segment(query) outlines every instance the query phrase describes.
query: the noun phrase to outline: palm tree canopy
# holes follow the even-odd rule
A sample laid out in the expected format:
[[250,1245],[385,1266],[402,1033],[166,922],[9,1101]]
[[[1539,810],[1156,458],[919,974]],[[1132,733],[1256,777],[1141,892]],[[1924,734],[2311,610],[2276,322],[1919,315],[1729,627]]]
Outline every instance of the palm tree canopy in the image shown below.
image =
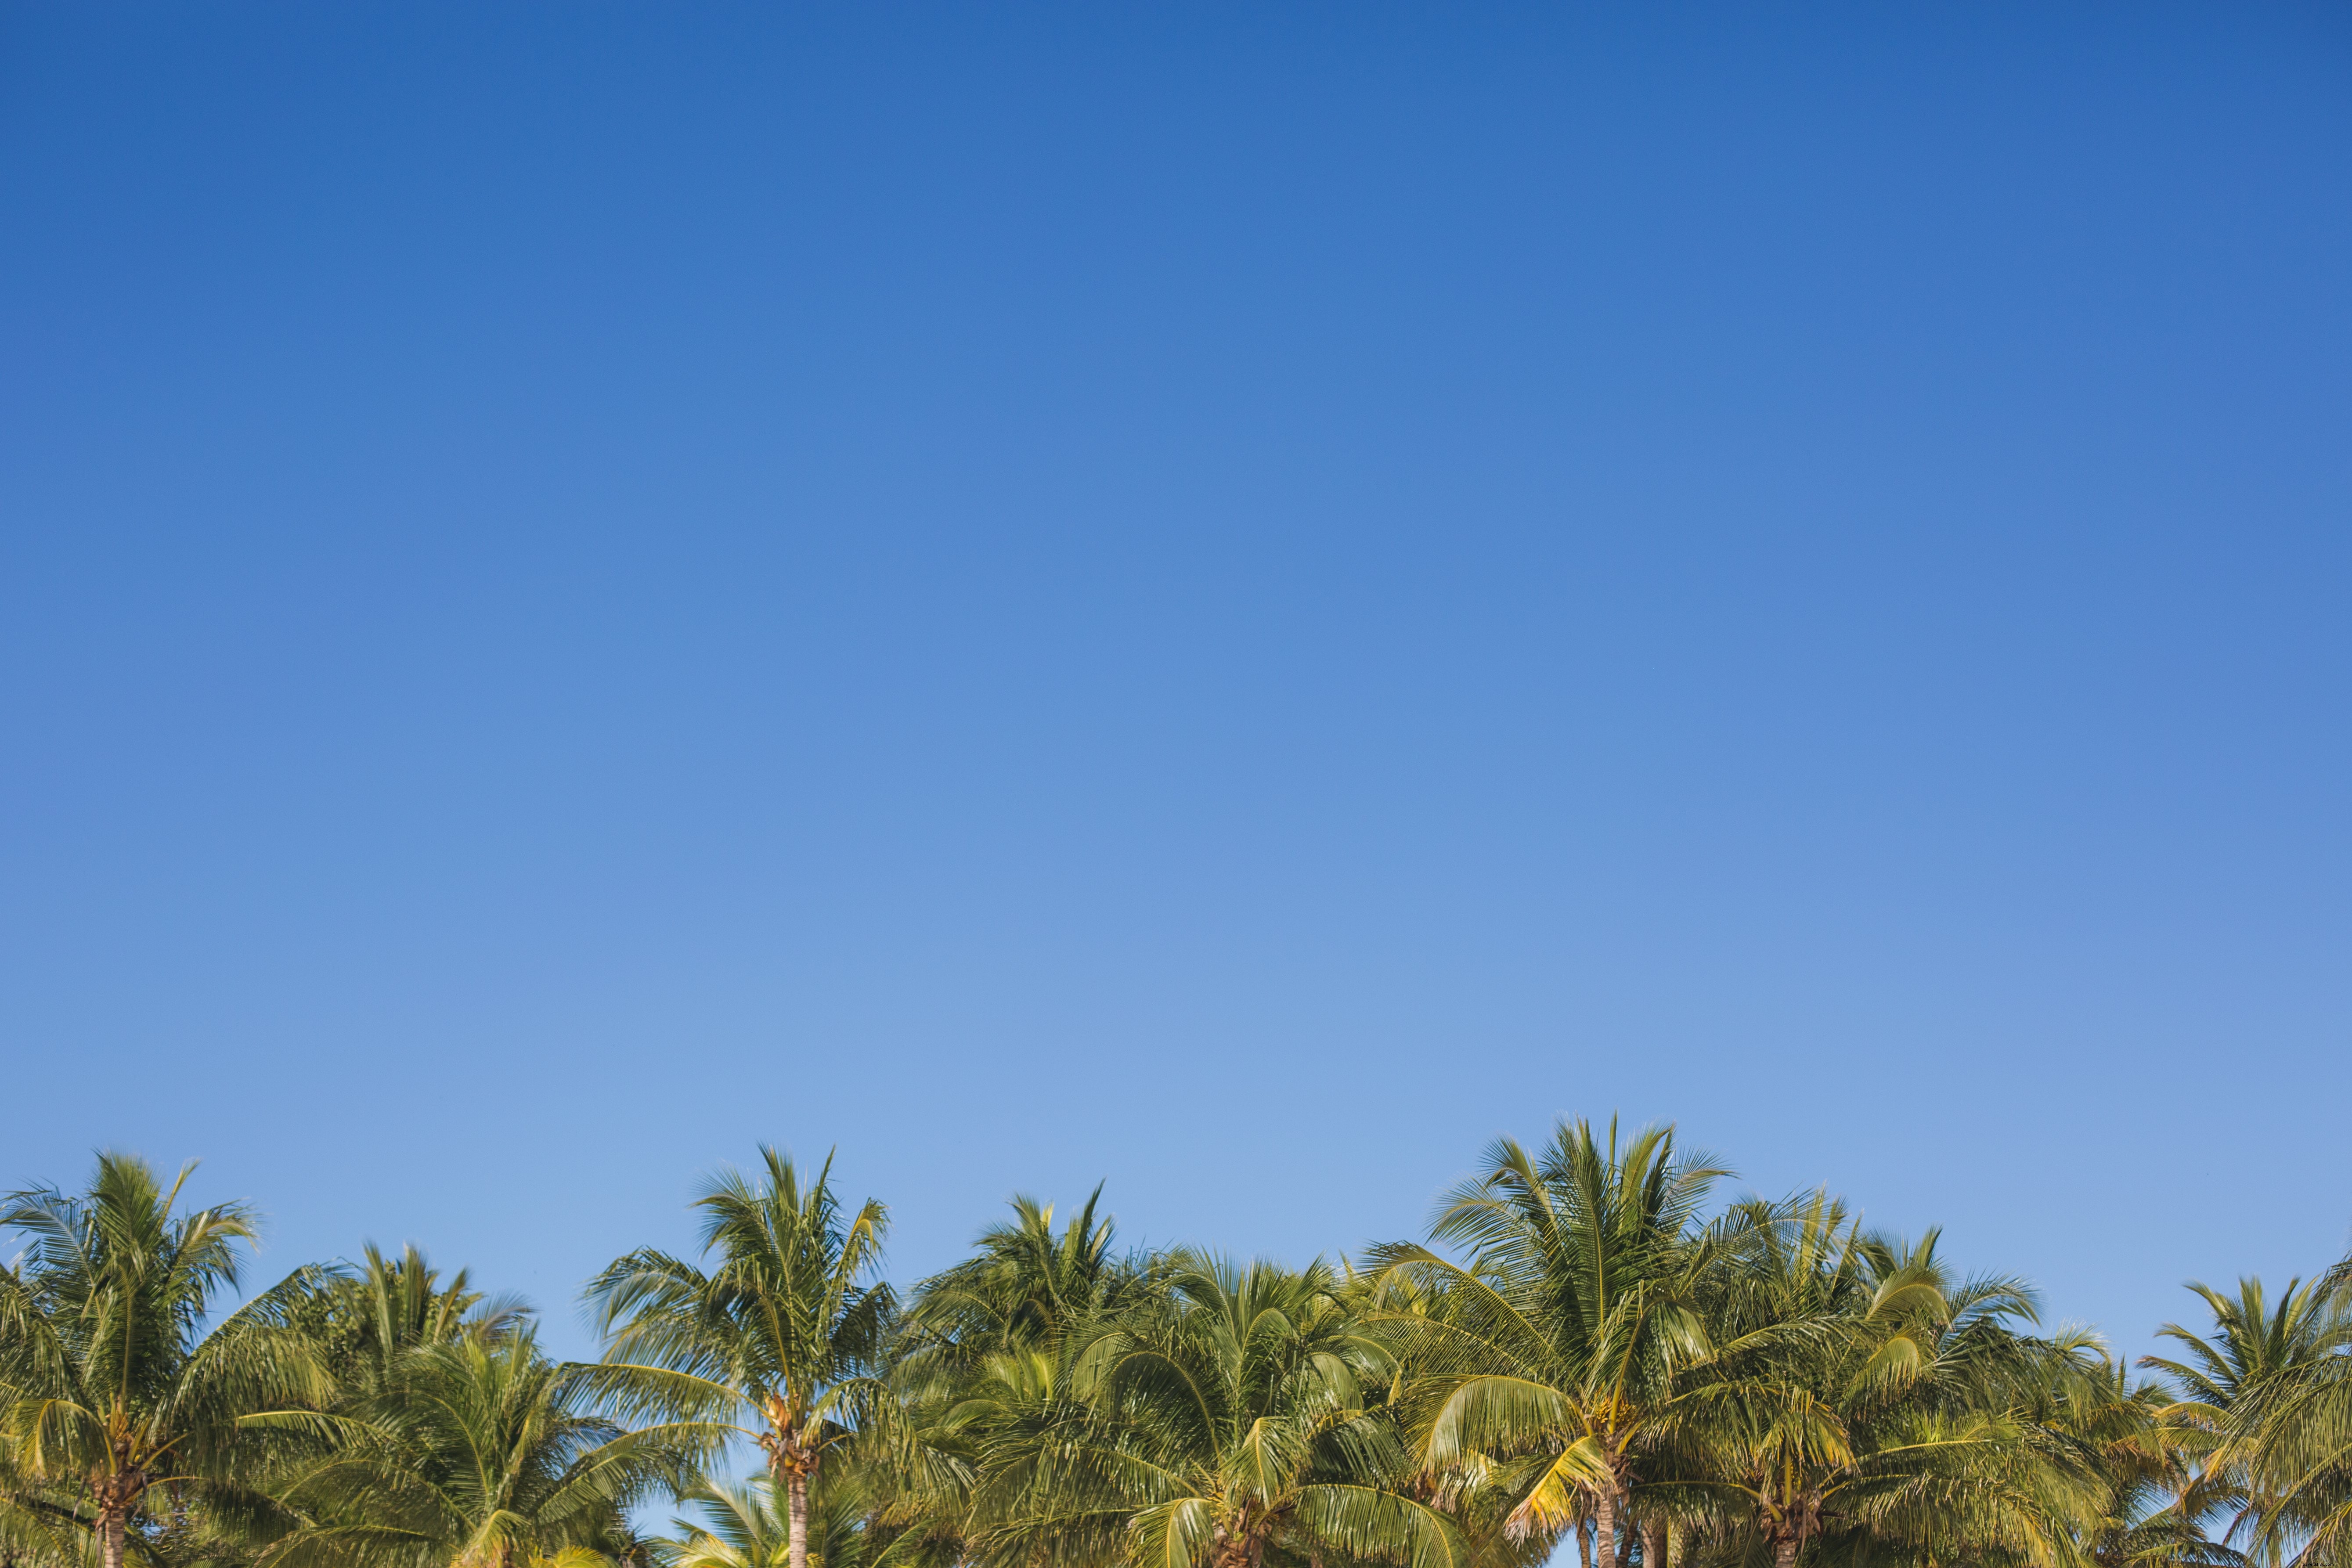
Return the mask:
[[1720,1247],[1700,1235],[1697,1219],[1710,1188],[1728,1172],[1704,1154],[1677,1152],[1671,1127],[1650,1127],[1622,1145],[1613,1123],[1603,1139],[1580,1121],[1561,1123],[1538,1154],[1507,1138],[1489,1147],[1486,1173],[1451,1194],[1432,1226],[1432,1240],[1466,1248],[1469,1261],[1459,1265],[1425,1247],[1397,1244],[1374,1249],[1372,1259],[1411,1362],[1422,1462],[1433,1471],[1486,1468],[1521,1489],[1510,1516],[1516,1534],[1549,1540],[1591,1512],[1612,1523],[1633,1479],[1638,1449],[1657,1436],[1680,1372],[1714,1353],[1697,1298]]
[[1114,1225],[1099,1214],[1099,1185],[1056,1235],[1054,1206],[1022,1194],[1011,1200],[1015,1217],[982,1231],[973,1256],[926,1281],[909,1311],[907,1326],[912,1346],[951,1345],[966,1356],[1049,1344],[1087,1321],[1139,1279],[1139,1268],[1113,1254]]
[[1371,1404],[1396,1370],[1392,1357],[1347,1301],[1343,1280],[1326,1264],[1294,1272],[1264,1262],[1242,1268],[1207,1255],[1174,1253],[1155,1274],[1154,1287],[1100,1321],[1056,1361],[1034,1353],[996,1361],[1002,1399],[972,1502],[974,1557],[1008,1565],[1044,1555],[1060,1563],[1123,1562],[1136,1568],[1253,1567],[1267,1559],[1391,1562],[1420,1568],[1458,1568],[1469,1552],[1454,1521],[1406,1488],[1412,1466],[1391,1424]]
[[[196,1209],[140,1161],[106,1154],[83,1191],[35,1186],[0,1199],[24,1253],[0,1270],[0,1568],[1524,1568],[1571,1543],[1584,1568],[2352,1568],[2352,1260],[2273,1297],[2257,1279],[2196,1291],[2211,1326],[2168,1324],[2136,1374],[2083,1330],[2042,1330],[2035,1296],[2017,1279],[1959,1274],[1932,1231],[1915,1242],[1873,1233],[1827,1192],[1714,1204],[1723,1168],[1656,1126],[1635,1134],[1563,1121],[1542,1146],[1494,1143],[1480,1175],[1444,1196],[1423,1244],[1374,1247],[1360,1266],[1244,1264],[1194,1249],[1119,1252],[1097,1190],[1066,1216],[1027,1196],[900,1308],[879,1267],[887,1210],[840,1201],[827,1163],[811,1175],[772,1148],[698,1194],[699,1256],[630,1252],[586,1288],[604,1352],[589,1365],[550,1359],[523,1309],[406,1250],[298,1272],[230,1311],[255,1217],[237,1203]],[[709,1468],[738,1436],[758,1446],[761,1473],[727,1481]],[[671,1536],[637,1538],[632,1511],[666,1495],[680,1505]]]
[[0,1272],[0,1434],[12,1467],[34,1480],[79,1488],[110,1565],[140,1547],[150,1495],[205,1493],[229,1509],[240,1468],[268,1447],[243,1432],[242,1420],[259,1411],[320,1409],[334,1388],[307,1336],[287,1331],[292,1311],[327,1278],[324,1270],[303,1268],[206,1328],[216,1300],[239,1283],[239,1249],[255,1233],[251,1210],[236,1203],[181,1213],[176,1205],[187,1169],[168,1188],[136,1157],[102,1153],[88,1191],[69,1194],[51,1186],[17,1191],[0,1203],[0,1225],[16,1229],[28,1242],[20,1268]]
[[549,1361],[526,1328],[493,1336],[457,1334],[415,1346],[399,1355],[389,1377],[336,1425],[334,1443],[277,1478],[276,1494],[301,1522],[262,1555],[264,1568],[505,1568],[605,1549],[625,1533],[625,1510],[656,1490],[690,1488],[709,1448],[707,1433],[691,1424],[628,1430],[596,1410],[593,1367]]
[[639,1406],[713,1417],[743,1409],[763,1428],[787,1429],[819,1443],[826,1425],[843,1427],[856,1394],[866,1394],[884,1355],[897,1303],[889,1286],[874,1281],[888,1219],[885,1206],[870,1200],[845,1218],[829,1181],[831,1160],[805,1187],[788,1155],[763,1146],[764,1182],[730,1170],[709,1182],[698,1200],[704,1252],[717,1260],[709,1272],[669,1254],[646,1248],[617,1260],[591,1283],[587,1293],[598,1328],[607,1336],[605,1387]]
[[2207,1305],[2214,1323],[2210,1335],[2200,1335],[2173,1321],[2163,1324],[2157,1334],[2184,1347],[2178,1357],[2143,1356],[2138,1364],[2162,1373],[2175,1385],[2181,1412],[2206,1423],[2218,1423],[2264,1383],[2306,1367],[2347,1346],[2348,1323],[2323,1283],[2291,1279],[2273,1308],[2261,1278],[2241,1278],[2234,1298],[2199,1281],[2188,1286]]

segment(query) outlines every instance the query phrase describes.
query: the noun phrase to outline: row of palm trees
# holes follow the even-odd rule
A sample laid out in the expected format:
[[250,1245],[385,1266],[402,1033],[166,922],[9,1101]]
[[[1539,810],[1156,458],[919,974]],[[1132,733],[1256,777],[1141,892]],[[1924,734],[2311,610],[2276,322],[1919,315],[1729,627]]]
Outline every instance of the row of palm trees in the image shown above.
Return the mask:
[[[299,1270],[226,1312],[254,1218],[237,1204],[192,1210],[137,1159],[103,1155],[86,1190],[17,1192],[0,1209],[24,1250],[0,1275],[0,1568],[1525,1568],[1564,1552],[1598,1568],[2336,1568],[2352,1526],[2352,1276],[2342,1267],[2272,1301],[2258,1280],[2201,1295],[2211,1326],[2160,1330],[2175,1352],[2128,1369],[2084,1332],[2044,1332],[2021,1282],[1955,1273],[1937,1247],[1868,1233],[1829,1195],[1716,1203],[1724,1171],[1656,1128],[1632,1137],[1564,1122],[1541,1149],[1494,1144],[1480,1176],[1447,1196],[1427,1238],[1295,1268],[1185,1249],[1123,1251],[1093,1197],[1066,1220],[1026,1198],[961,1261],[900,1297],[879,1275],[887,1216],[774,1152],[704,1190],[699,1256],[632,1252],[586,1288],[605,1354],[587,1364],[549,1357],[524,1307],[436,1272],[415,1251]],[[666,1534],[642,1528],[664,1501],[677,1513]]]

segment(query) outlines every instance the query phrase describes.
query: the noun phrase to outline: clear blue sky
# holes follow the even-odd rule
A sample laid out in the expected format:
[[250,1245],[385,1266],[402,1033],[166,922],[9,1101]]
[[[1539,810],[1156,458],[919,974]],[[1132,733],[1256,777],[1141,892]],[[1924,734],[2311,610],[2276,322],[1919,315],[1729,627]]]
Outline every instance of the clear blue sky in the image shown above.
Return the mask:
[[1071,1201],[1101,1178],[1129,1235],[1303,1257],[1411,1232],[1496,1132],[1539,1136],[1557,1112],[1673,1120],[1768,1193],[1830,1183],[1890,1227],[1941,1224],[1964,1263],[2021,1271],[2136,1348],[2194,1277],[2313,1269],[2347,1245],[2352,990],[2352,14],[2340,5],[62,5],[9,3],[0,35],[0,1180],[79,1178],[98,1144],[204,1160],[202,1194],[253,1196],[274,1216],[267,1268],[408,1238],[549,1306],[572,1349],[575,1283],[632,1244],[684,1241],[696,1178],[765,1138],[821,1157],[897,1209],[896,1274],[939,1266],[1017,1189]]

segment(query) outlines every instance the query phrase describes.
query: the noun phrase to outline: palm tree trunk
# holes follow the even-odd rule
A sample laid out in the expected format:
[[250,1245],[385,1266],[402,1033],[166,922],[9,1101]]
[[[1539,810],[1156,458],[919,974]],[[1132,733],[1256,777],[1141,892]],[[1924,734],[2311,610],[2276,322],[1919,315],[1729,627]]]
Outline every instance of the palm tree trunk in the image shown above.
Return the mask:
[[1794,1568],[1801,1544],[1801,1539],[1793,1533],[1778,1536],[1774,1542],[1774,1559],[1775,1568]]
[[1580,1562],[1580,1568],[1594,1568],[1593,1529],[1590,1517],[1578,1520],[1575,1530]]
[[129,1516],[145,1490],[145,1474],[124,1462],[127,1458],[118,1438],[114,1463],[106,1473],[97,1478],[91,1490],[102,1568],[124,1568],[127,1552],[127,1526]]
[[127,1543],[127,1522],[125,1511],[111,1506],[101,1507],[97,1523],[100,1547],[102,1568],[123,1568]]
[[809,1479],[805,1472],[797,1466],[787,1470],[786,1484],[788,1506],[788,1568],[808,1568]]
[[1669,1568],[1669,1542],[1667,1523],[1662,1519],[1644,1521],[1642,1531],[1643,1568]]
[[1615,1568],[1618,1562],[1616,1514],[1616,1500],[1613,1488],[1605,1488],[1595,1494],[1593,1516],[1595,1531],[1593,1556],[1599,1568]]

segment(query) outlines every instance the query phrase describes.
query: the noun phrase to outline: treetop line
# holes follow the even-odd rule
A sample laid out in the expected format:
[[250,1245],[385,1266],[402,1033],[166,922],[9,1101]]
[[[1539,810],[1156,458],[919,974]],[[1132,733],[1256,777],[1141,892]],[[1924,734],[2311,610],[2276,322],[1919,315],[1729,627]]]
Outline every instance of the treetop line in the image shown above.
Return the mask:
[[887,1214],[773,1150],[705,1184],[697,1256],[641,1249],[614,1261],[585,1289],[604,1353],[591,1363],[546,1355],[528,1310],[407,1251],[299,1268],[228,1313],[256,1217],[242,1203],[193,1210],[140,1159],[103,1154],[85,1189],[28,1188],[0,1201],[24,1250],[0,1275],[0,1568],[1524,1568],[1567,1552],[1597,1568],[2338,1568],[2352,1516],[2352,1262],[2271,1295],[2258,1279],[2197,1292],[2205,1325],[2159,1329],[2174,1353],[2126,1364],[2086,1331],[2044,1332],[2021,1280],[1956,1272],[1937,1245],[1872,1233],[1826,1193],[1713,1204],[1724,1171],[1659,1127],[1633,1135],[1566,1121],[1538,1149],[1503,1139],[1444,1204],[1428,1237],[1295,1269],[1187,1248],[1121,1249],[1095,1194],[1067,1219],[1025,1197],[959,1262],[901,1296],[877,1275]]

